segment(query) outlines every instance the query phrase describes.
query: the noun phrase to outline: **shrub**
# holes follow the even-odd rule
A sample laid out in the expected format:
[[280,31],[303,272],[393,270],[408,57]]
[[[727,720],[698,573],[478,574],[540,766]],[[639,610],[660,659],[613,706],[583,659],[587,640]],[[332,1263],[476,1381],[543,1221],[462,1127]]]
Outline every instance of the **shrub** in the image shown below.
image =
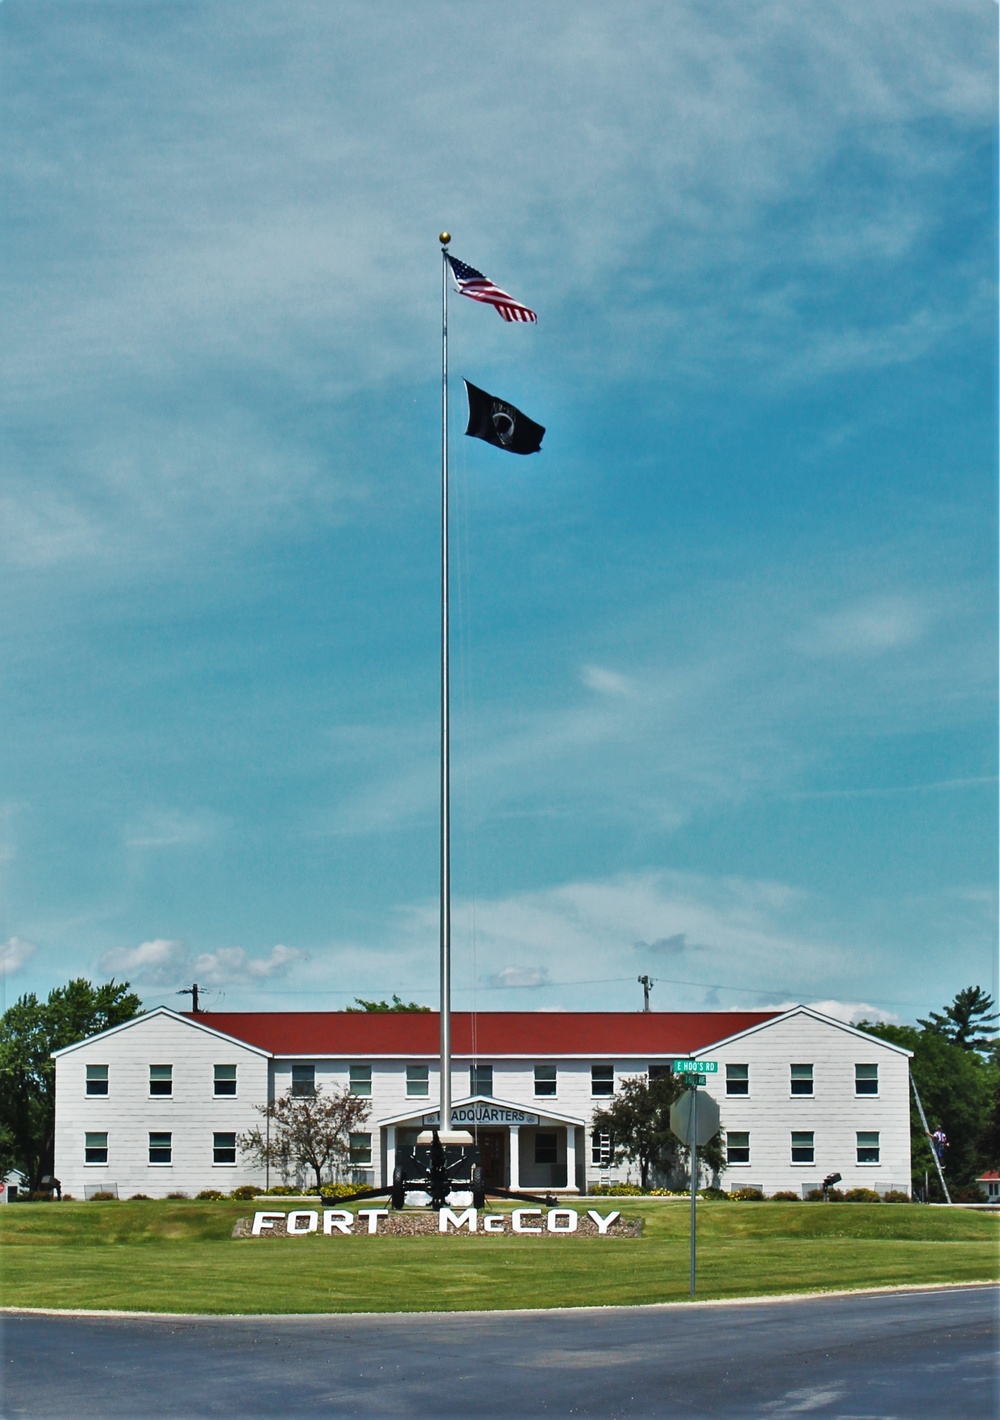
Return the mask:
[[[834,1202],[843,1201],[844,1194],[836,1188],[829,1188],[827,1195],[827,1201]],[[806,1196],[806,1201],[823,1201],[823,1193],[821,1189],[813,1189]]]
[[701,1191],[701,1196],[712,1201],[731,1201],[732,1195],[723,1189],[712,1187],[707,1187]]
[[911,1202],[910,1196],[905,1192],[898,1190],[890,1190],[883,1195],[883,1201],[890,1203],[907,1203]]
[[209,1188],[201,1191],[196,1195],[196,1199],[207,1201],[221,1200],[225,1198],[225,1193],[213,1188]]
[[269,1188],[265,1191],[267,1196],[298,1196],[302,1193],[300,1189],[289,1185],[279,1185]]
[[106,1191],[97,1191],[91,1195],[90,1201],[117,1201],[117,1197],[114,1193]]
[[609,1184],[603,1185],[599,1184],[591,1186],[590,1191],[591,1196],[642,1196],[642,1190],[639,1186],[631,1184]]
[[30,1192],[28,1196],[28,1201],[35,1202],[51,1202],[53,1199],[53,1193],[39,1190]]
[[360,1185],[341,1183],[329,1183],[323,1185],[319,1191],[321,1197],[325,1199],[335,1199],[348,1197],[359,1191]]
[[233,1190],[230,1195],[231,1198],[238,1201],[248,1201],[259,1195],[259,1189],[253,1185],[246,1184],[238,1187]]
[[765,1196],[761,1189],[752,1187],[743,1187],[733,1191],[730,1196],[733,1200],[740,1201],[763,1201]]
[[169,1192],[165,1197],[169,1200],[187,1200],[190,1196],[183,1191]]
[[846,1191],[843,1196],[843,1201],[854,1202],[864,1202],[869,1203],[882,1201],[881,1196],[875,1191],[866,1187],[855,1187]]
[[800,1201],[800,1195],[790,1191],[780,1191],[770,1196],[770,1201]]
[[151,1201],[150,1197],[142,1193],[137,1193],[130,1197],[129,1201]]
[[957,1186],[949,1183],[949,1191],[953,1202],[970,1203],[980,1203],[986,1201],[983,1191],[977,1186]]

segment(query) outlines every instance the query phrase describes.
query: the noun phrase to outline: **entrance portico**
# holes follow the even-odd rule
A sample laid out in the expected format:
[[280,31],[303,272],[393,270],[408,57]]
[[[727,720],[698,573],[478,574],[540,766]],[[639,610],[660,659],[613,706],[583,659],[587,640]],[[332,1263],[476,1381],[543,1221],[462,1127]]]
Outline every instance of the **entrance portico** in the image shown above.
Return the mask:
[[[550,1112],[533,1112],[509,1101],[478,1095],[455,1101],[452,1110],[453,1125],[471,1131],[480,1151],[486,1188],[507,1188],[513,1191],[541,1188],[570,1193],[581,1192],[585,1120]],[[397,1148],[415,1144],[418,1132],[438,1124],[438,1113],[425,1111],[411,1112],[378,1120],[385,1187],[392,1180]]]

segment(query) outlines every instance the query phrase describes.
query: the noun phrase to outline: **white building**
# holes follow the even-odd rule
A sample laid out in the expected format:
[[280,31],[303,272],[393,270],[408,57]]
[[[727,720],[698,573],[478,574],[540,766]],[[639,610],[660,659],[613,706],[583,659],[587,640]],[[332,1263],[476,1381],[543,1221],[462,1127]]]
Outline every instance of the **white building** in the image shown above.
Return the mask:
[[[591,1119],[623,1079],[667,1070],[674,1057],[719,1061],[707,1090],[720,1102],[729,1162],[723,1184],[806,1194],[833,1171],[842,1174],[841,1187],[910,1190],[908,1051],[804,1007],[781,1013],[455,1013],[453,1017],[454,1119],[473,1130],[479,1144],[487,1186],[584,1192],[594,1183],[626,1181],[630,1166],[611,1163],[606,1139],[592,1132]],[[80,1198],[101,1191],[154,1196],[284,1182],[242,1161],[237,1137],[262,1121],[254,1107],[284,1093],[343,1087],[371,1101],[365,1130],[352,1137],[352,1181],[384,1185],[391,1179],[396,1148],[413,1143],[421,1128],[435,1122],[438,1091],[438,1018],[436,1013],[177,1013],[163,1008],[56,1052],[56,1170],[65,1192]]]

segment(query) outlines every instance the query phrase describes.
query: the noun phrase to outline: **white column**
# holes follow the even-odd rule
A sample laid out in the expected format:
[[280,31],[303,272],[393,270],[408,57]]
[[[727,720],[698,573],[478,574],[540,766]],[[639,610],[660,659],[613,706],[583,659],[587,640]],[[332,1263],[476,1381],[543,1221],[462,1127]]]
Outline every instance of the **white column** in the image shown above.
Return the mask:
[[386,1167],[387,1177],[381,1181],[383,1187],[391,1186],[395,1165],[395,1139],[396,1129],[394,1125],[386,1126]]
[[510,1163],[509,1172],[510,1176],[509,1187],[512,1191],[520,1191],[519,1168],[519,1126],[511,1125],[509,1129],[509,1155]]
[[576,1183],[576,1127],[568,1124],[565,1129],[566,1145],[567,1188],[574,1192],[578,1191]]

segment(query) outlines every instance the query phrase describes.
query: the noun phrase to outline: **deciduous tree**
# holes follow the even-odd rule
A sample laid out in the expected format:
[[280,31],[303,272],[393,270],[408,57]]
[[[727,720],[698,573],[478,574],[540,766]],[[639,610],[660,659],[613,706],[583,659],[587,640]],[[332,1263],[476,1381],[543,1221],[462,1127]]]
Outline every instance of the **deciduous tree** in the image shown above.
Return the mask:
[[53,1173],[55,1094],[55,1066],[51,1052],[134,1018],[142,1009],[141,999],[129,990],[129,983],[112,981],[96,986],[81,977],[51,991],[43,1003],[33,992],[23,996],[0,1017],[0,1164],[22,1170],[36,1189],[42,1176]]
[[302,1096],[286,1093],[269,1104],[254,1107],[268,1121],[263,1131],[258,1125],[238,1139],[241,1151],[254,1165],[278,1167],[285,1176],[297,1165],[314,1171],[317,1191],[322,1185],[324,1173],[338,1170],[349,1161],[350,1137],[368,1118],[371,1106],[367,1100],[350,1094],[347,1086],[326,1096],[318,1085],[313,1094]]
[[[686,1088],[678,1076],[667,1074],[648,1081],[644,1076],[623,1080],[608,1107],[594,1111],[592,1131],[609,1134],[616,1162],[630,1161],[639,1164],[641,1186],[647,1189],[653,1169],[668,1173],[679,1171],[688,1155],[687,1150],[669,1128],[670,1107]],[[721,1170],[726,1166],[721,1136],[718,1132],[709,1144],[699,1149],[699,1155],[712,1169]]]

